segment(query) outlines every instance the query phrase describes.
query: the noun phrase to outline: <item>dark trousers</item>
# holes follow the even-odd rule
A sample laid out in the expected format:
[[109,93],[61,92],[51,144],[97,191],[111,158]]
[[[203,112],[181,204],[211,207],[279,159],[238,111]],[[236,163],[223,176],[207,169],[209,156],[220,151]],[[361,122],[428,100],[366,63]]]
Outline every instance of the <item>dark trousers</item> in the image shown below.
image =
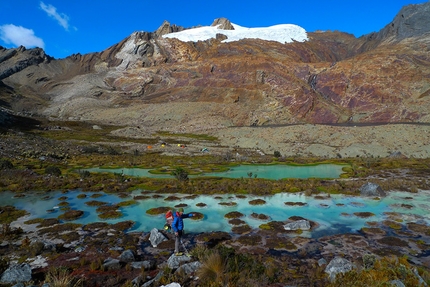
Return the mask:
[[176,237],[175,240],[175,253],[178,253],[179,251],[179,245],[182,238],[183,231],[181,230],[179,230],[178,233],[179,234],[174,237]]

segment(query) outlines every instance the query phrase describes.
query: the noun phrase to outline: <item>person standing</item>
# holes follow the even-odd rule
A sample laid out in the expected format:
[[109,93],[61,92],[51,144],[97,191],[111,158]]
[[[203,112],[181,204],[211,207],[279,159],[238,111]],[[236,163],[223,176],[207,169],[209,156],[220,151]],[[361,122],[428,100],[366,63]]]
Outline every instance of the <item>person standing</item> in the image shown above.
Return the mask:
[[184,214],[184,210],[183,208],[179,208],[174,214],[173,212],[173,217],[172,228],[175,234],[175,255],[180,257],[181,253],[179,251],[179,244],[182,240],[183,231],[184,227],[183,219],[192,217],[195,215],[192,213]]

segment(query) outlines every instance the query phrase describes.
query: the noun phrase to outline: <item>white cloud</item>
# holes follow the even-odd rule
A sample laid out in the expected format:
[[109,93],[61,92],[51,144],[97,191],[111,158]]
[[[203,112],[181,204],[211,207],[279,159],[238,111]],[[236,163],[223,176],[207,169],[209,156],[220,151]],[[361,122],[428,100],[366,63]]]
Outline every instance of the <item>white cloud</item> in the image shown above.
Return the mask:
[[69,29],[69,17],[66,15],[62,13],[58,13],[56,7],[52,6],[51,4],[47,5],[45,3],[41,2],[40,3],[40,8],[48,14],[48,16],[49,16],[55,19],[61,27],[62,26],[67,32]]
[[0,38],[7,44],[13,44],[17,46],[24,46],[28,48],[33,47],[37,47],[44,48],[45,45],[43,40],[35,35],[33,30],[25,28],[21,26],[16,26],[12,24],[0,25]]

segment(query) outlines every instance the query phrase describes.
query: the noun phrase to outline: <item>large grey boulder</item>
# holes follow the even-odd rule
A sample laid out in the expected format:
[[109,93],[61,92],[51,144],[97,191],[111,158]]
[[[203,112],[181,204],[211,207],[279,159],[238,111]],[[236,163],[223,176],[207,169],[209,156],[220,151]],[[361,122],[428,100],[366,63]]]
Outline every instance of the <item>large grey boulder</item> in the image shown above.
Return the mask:
[[179,267],[175,272],[176,273],[178,273],[188,275],[195,273],[197,270],[201,268],[202,265],[203,264],[198,261],[193,261],[195,262],[187,263]]
[[179,256],[175,256],[174,254],[167,260],[167,264],[170,269],[175,269],[179,268],[179,267],[183,262],[187,262],[191,261],[190,257],[189,257],[185,255]]
[[344,258],[340,257],[335,257],[335,258],[331,260],[329,264],[325,267],[325,272],[329,274],[329,277],[330,281],[333,281],[338,273],[344,273],[350,271],[353,267],[352,263],[348,260]]
[[361,196],[375,196],[379,197],[382,196],[386,196],[386,194],[381,187],[377,184],[369,182],[367,182],[367,183],[361,186],[359,190]]
[[310,230],[311,226],[309,221],[304,219],[302,220],[298,220],[285,224],[284,227],[285,230]]
[[167,240],[167,239],[164,234],[161,233],[158,229],[154,228],[153,228],[150,233],[150,235],[149,239],[153,247],[157,247],[160,243]]
[[29,264],[25,263],[21,264],[14,264],[10,266],[9,267],[2,275],[0,281],[0,283],[10,283],[27,282],[31,280],[31,268]]
[[119,257],[119,260],[123,262],[133,262],[135,261],[135,257],[133,251],[132,251],[128,249],[129,250],[125,250]]

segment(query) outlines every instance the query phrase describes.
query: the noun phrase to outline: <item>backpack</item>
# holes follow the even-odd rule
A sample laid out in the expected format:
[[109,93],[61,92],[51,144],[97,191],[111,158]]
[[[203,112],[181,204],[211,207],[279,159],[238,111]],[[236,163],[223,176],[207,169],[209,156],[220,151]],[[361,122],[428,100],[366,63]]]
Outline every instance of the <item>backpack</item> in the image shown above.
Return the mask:
[[170,210],[168,211],[167,211],[165,215],[166,221],[165,226],[164,224],[164,229],[167,231],[171,230],[171,225],[173,221],[173,218],[174,220],[173,214],[171,210]]

